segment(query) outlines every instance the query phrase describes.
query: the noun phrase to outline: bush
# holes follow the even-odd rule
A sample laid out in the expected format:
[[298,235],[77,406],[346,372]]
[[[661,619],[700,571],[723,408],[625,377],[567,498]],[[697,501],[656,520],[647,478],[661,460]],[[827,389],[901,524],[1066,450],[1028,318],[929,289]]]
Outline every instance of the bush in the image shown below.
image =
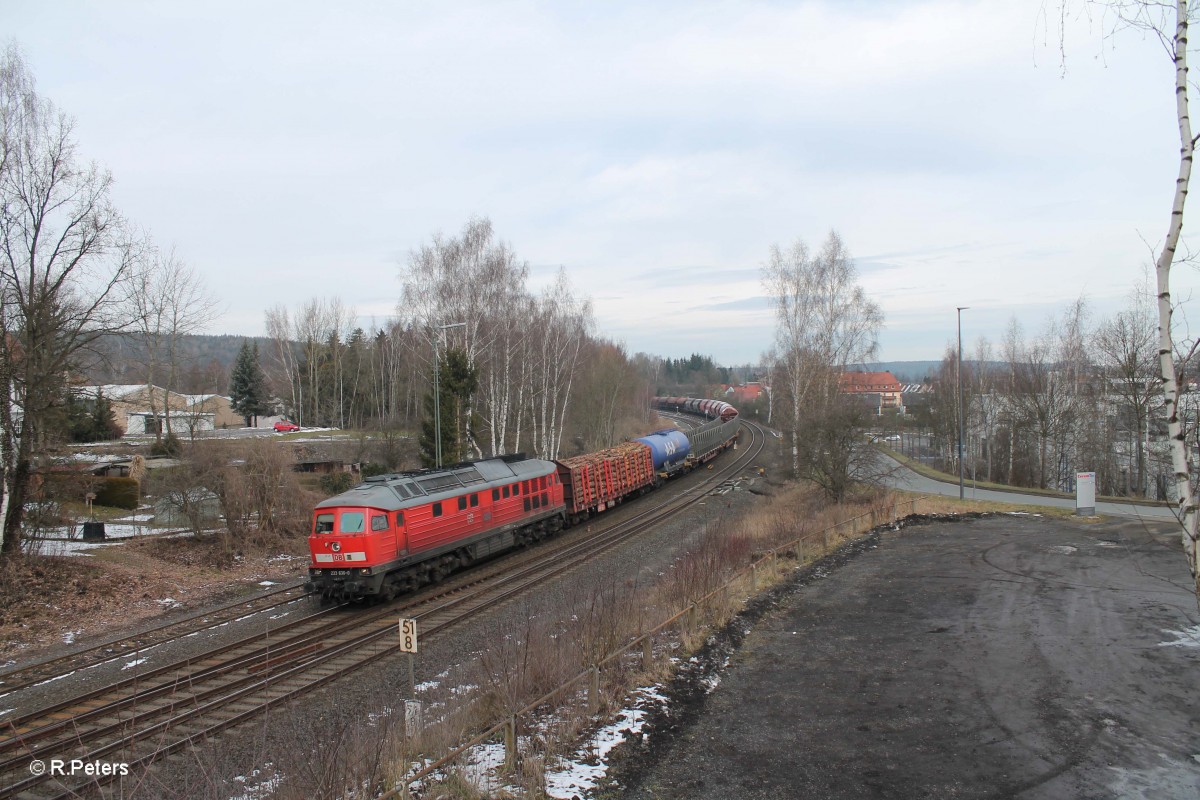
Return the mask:
[[150,452],[152,456],[161,457],[178,457],[181,453],[182,449],[180,440],[172,433],[161,440],[153,443],[150,448]]
[[138,507],[140,495],[140,484],[136,479],[125,477],[108,477],[102,479],[95,489],[96,495],[95,504],[104,506],[134,510]]
[[391,471],[385,464],[370,462],[364,462],[361,468],[361,474],[364,479],[370,477],[386,474]]
[[351,474],[344,472],[337,472],[323,475],[320,480],[320,485],[323,491],[331,495],[340,493],[346,491],[352,487],[354,482]]

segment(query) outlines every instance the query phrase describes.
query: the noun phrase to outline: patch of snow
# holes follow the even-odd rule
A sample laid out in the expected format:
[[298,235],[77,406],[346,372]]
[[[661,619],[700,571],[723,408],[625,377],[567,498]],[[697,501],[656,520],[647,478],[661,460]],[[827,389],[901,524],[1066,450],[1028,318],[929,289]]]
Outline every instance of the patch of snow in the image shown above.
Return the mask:
[[183,607],[183,603],[174,599],[169,597],[155,601],[162,606],[163,606],[164,610],[169,610]]
[[274,582],[269,580],[260,581],[258,585],[268,587],[278,585]]
[[1179,631],[1175,631],[1162,629],[1162,632],[1177,638],[1173,641],[1160,642],[1158,646],[1163,647],[1172,646],[1177,647],[1200,648],[1200,625]]
[[[245,791],[233,796],[228,800],[263,800],[273,795],[275,791],[282,782],[282,777],[277,774],[251,784],[263,773],[256,768],[249,776],[237,776],[232,780],[246,785]],[[272,767],[269,761],[263,768]]]
[[153,512],[144,512],[122,517],[114,520],[115,523],[127,523],[148,522],[153,520],[155,516]]
[[1069,555],[1077,552],[1077,548],[1072,546],[1062,545],[1057,545],[1055,546],[1046,546],[1046,550],[1060,554]]
[[56,676],[38,683],[34,684],[35,687],[45,685],[62,679],[74,674],[75,670],[71,672]]
[[90,556],[89,550],[109,546],[108,544],[101,542],[84,542],[76,540],[52,539],[34,539],[25,541],[30,553],[43,556]]
[[1114,796],[1129,800],[1190,800],[1196,797],[1197,782],[1200,778],[1194,766],[1182,761],[1176,761],[1161,754],[1164,765],[1138,769],[1108,767],[1112,779],[1108,786]]
[[3,716],[8,714],[15,710],[15,708],[12,708],[8,709],[0,710],[0,716]]
[[139,658],[125,664],[122,668],[122,670],[126,670],[137,666],[144,663],[149,660],[146,658]]
[[1101,540],[1097,542],[1097,546],[1108,548],[1117,548],[1121,547],[1121,543]]
[[415,691],[420,692],[429,692],[441,685],[436,681],[426,681],[416,684]]
[[82,628],[81,630],[67,631],[63,633],[63,643],[69,645],[73,643],[75,639],[75,637],[82,633]]
[[590,740],[559,768],[547,771],[545,779],[545,791],[547,796],[564,800],[583,795],[595,788],[597,781],[607,770],[607,757],[613,748],[622,743],[629,734],[638,734],[644,726],[647,708],[664,702],[663,697],[651,686],[634,691],[634,697],[641,696],[635,707],[622,710],[616,720],[597,731]]
[[494,796],[503,787],[497,776],[501,771],[505,758],[504,744],[488,743],[472,748],[462,769],[463,777],[487,796]]

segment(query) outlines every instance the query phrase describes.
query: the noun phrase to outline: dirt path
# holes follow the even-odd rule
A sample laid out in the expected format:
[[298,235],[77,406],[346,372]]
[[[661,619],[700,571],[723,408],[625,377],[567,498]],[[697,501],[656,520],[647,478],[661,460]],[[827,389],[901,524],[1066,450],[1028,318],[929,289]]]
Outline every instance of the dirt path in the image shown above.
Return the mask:
[[744,638],[714,690],[678,694],[668,717],[661,720],[613,771],[613,795],[628,798],[995,798],[1196,798],[1200,794],[1200,618],[1174,531],[1125,520],[1091,524],[1033,516],[996,516],[967,522],[925,525],[872,538],[800,577]]

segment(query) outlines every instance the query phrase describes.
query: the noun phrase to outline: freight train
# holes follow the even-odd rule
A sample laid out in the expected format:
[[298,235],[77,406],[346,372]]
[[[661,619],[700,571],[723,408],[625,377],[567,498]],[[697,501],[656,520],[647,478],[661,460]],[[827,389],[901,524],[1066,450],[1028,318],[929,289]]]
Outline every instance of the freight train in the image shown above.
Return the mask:
[[734,444],[738,434],[737,410],[725,403],[684,398],[654,398],[655,408],[675,410],[682,400],[682,411],[709,416],[710,421],[687,433],[672,429],[661,430],[603,451],[554,461],[515,455],[492,458],[434,470],[376,476],[315,506],[309,543],[311,560],[306,588],[327,600],[392,599],[473,563],[511,549],[527,546],[658,486],[669,477],[693,469]]
[[737,409],[728,403],[719,400],[676,397],[655,397],[652,402],[652,407],[662,410],[702,415],[712,419],[731,420],[737,417],[738,413]]

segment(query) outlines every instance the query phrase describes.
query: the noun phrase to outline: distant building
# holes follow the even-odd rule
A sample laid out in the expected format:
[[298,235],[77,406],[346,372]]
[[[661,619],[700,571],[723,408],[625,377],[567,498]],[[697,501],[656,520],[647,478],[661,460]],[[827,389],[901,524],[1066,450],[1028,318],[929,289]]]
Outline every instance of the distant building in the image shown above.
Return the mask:
[[878,414],[885,410],[896,410],[903,413],[903,387],[896,377],[889,372],[843,372],[840,377],[840,388],[843,393],[865,396],[864,401],[869,402]]
[[741,385],[735,385],[731,384],[723,386],[724,400],[736,406],[739,403],[751,403],[756,401],[765,393],[769,393],[769,388],[757,382],[748,382]]
[[151,434],[166,430],[169,416],[171,431],[180,436],[189,436],[198,431],[229,427],[241,427],[243,421],[241,416],[232,411],[230,398],[218,395],[188,395],[172,392],[168,394],[160,387],[147,384],[109,384],[74,387],[76,394],[82,398],[94,400],[100,393],[111,403],[114,421],[124,435]]

